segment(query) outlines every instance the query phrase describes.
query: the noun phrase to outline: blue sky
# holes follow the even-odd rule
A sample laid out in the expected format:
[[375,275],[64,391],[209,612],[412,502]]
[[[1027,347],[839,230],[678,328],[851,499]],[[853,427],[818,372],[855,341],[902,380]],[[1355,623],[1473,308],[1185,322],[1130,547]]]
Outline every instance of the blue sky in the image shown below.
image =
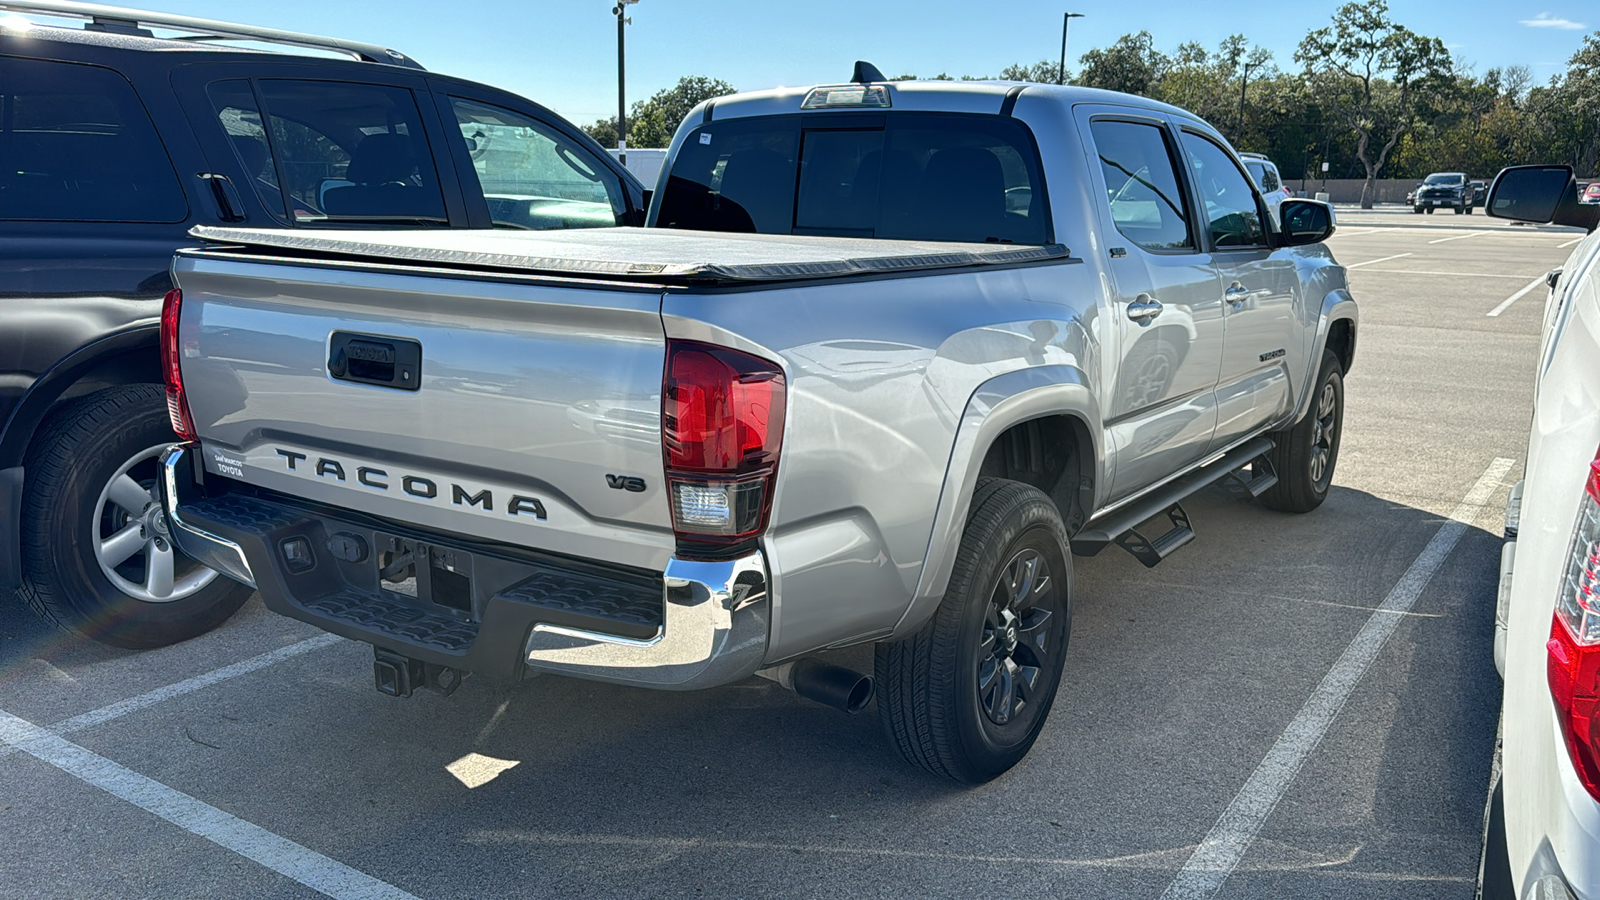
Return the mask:
[[[1295,4],[1150,0],[1042,2],[1038,0],[877,0],[870,2],[835,0],[642,0],[629,11],[628,94],[630,103],[691,74],[719,77],[743,89],[844,80],[857,57],[873,61],[888,74],[993,74],[1012,62],[1030,63],[1059,55],[1061,15],[1067,8],[1087,15],[1072,22],[1069,59],[1129,32],[1148,29],[1165,52],[1190,39],[1211,47],[1236,32],[1272,51],[1279,67],[1294,68],[1293,53],[1304,33],[1329,21],[1337,0],[1304,0]],[[611,0],[276,0],[270,3],[220,2],[216,0],[111,0],[126,5],[363,40],[401,49],[430,69],[494,84],[537,100],[581,124],[614,114],[616,102],[616,32]],[[1590,0],[1534,0],[1530,2],[1391,0],[1391,16],[1417,31],[1442,38],[1455,55],[1481,71],[1498,65],[1527,64],[1540,84],[1562,69],[1585,35],[1600,29],[1600,5]]]

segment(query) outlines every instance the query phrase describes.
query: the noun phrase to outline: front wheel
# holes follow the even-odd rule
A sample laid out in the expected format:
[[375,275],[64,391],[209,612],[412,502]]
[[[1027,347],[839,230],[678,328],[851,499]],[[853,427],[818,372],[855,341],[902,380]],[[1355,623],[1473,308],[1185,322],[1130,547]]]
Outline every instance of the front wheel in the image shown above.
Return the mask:
[[1042,730],[1058,688],[1070,630],[1071,608],[1071,561],[1066,530],[1054,503],[1039,489],[1014,481],[986,478],[979,483],[945,596],[931,621],[907,640],[877,645],[875,663],[880,716],[893,742],[908,762],[967,785],[987,782],[1013,767],[1025,756]]
[[130,649],[145,649],[174,643],[207,632],[229,618],[249,597],[251,590],[182,555],[175,549],[156,485],[160,452],[177,440],[169,426],[163,389],[156,385],[130,385],[105,390],[71,403],[52,414],[27,454],[22,523],[23,597],[44,618],[107,644]]
[[1275,445],[1268,455],[1278,475],[1278,482],[1261,495],[1261,502],[1271,510],[1300,513],[1309,512],[1322,504],[1330,489],[1342,436],[1343,394],[1342,367],[1337,355],[1325,350],[1317,378],[1314,383],[1311,409],[1299,423],[1272,435]]

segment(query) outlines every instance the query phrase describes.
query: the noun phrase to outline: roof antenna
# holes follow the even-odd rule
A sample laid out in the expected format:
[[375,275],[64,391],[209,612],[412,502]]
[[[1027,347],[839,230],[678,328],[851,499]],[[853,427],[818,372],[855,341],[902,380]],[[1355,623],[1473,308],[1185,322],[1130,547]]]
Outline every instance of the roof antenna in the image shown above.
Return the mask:
[[887,82],[888,80],[878,68],[869,62],[859,60],[855,62],[851,83],[866,84],[876,82]]

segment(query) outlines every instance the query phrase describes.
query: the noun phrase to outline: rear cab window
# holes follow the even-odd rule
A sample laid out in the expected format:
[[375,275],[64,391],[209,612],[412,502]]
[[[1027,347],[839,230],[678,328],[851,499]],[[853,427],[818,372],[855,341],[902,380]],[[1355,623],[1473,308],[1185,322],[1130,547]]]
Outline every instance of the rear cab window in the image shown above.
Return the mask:
[[989,115],[891,112],[883,114],[823,114],[738,118],[706,123],[690,132],[673,159],[656,222],[657,226],[710,231],[821,235],[983,243],[1047,244],[1052,238],[1039,155],[1031,133],[1017,120]]
[[54,61],[0,58],[0,220],[174,223],[186,220],[189,207],[169,156],[149,116],[130,83],[122,75],[100,66]]

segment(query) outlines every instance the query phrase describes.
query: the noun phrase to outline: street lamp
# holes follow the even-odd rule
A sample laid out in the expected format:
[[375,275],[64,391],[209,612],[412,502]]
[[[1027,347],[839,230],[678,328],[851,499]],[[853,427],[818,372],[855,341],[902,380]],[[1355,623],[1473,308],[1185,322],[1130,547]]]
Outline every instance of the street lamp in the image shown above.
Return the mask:
[[612,12],[617,16],[618,70],[618,96],[617,145],[619,161],[626,166],[626,132],[625,89],[625,26],[631,23],[631,18],[625,16],[626,8],[640,0],[617,0]]
[[1238,120],[1239,140],[1242,141],[1244,137],[1244,119],[1245,93],[1250,69],[1254,67],[1260,67],[1261,63],[1251,63],[1247,61],[1243,63],[1243,74],[1241,84],[1241,94],[1240,98]]
[[1084,14],[1068,12],[1064,14],[1062,46],[1060,65],[1058,69],[1058,85],[1064,84],[1065,63],[1068,37],[1068,29],[1071,19],[1084,17]]

